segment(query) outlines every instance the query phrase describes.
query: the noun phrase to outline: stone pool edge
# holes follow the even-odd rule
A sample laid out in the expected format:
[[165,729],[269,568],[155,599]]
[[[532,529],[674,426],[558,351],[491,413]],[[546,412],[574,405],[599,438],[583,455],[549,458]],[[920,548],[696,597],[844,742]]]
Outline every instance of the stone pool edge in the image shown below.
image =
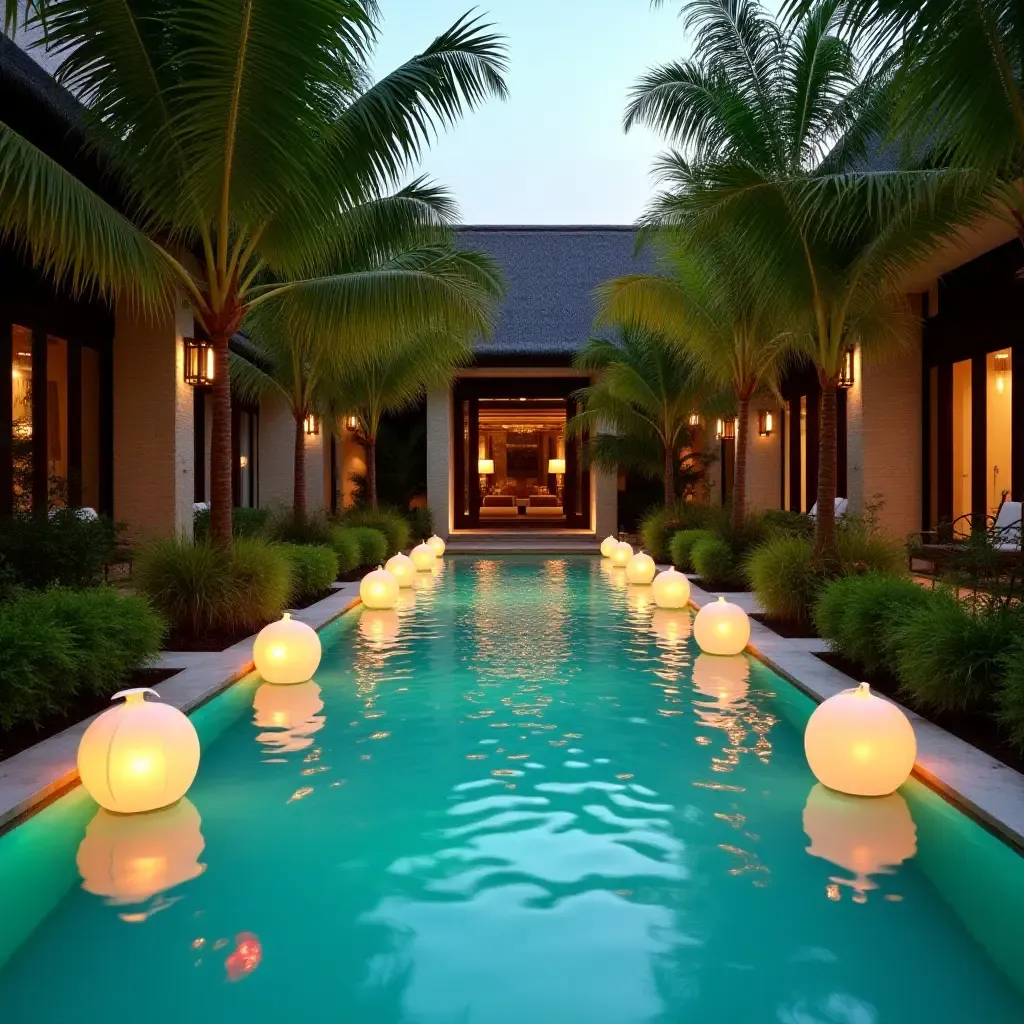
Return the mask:
[[[949,801],[977,819],[1022,853],[1024,849],[1024,776],[893,700],[907,715],[915,729],[919,751],[913,774]],[[851,678],[818,658],[815,653],[828,648],[816,638],[784,638],[755,620],[751,620],[751,638],[747,651],[818,703],[851,686]],[[756,609],[753,594],[720,594],[702,590],[691,580],[691,605],[697,609],[721,596],[742,606],[748,612]]]
[[[0,763],[0,832],[6,831],[14,823],[77,782],[77,748],[82,735],[96,714]],[[164,701],[188,713],[222,692],[253,670],[252,651],[255,634],[222,651],[203,653],[163,652],[158,665],[182,670],[153,687]],[[319,631],[359,603],[359,582],[337,584],[329,596],[303,609],[292,611],[292,616]]]

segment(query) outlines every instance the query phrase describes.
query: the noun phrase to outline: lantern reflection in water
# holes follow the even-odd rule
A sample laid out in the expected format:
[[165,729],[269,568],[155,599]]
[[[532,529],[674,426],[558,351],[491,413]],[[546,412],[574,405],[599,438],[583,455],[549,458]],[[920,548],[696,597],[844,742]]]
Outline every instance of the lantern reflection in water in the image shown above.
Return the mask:
[[645,616],[654,606],[652,594],[649,586],[629,583],[626,587],[626,600],[628,609],[639,616]]
[[262,949],[260,941],[255,934],[248,932],[242,932],[235,936],[235,948],[225,961],[225,966],[229,981],[236,982],[252,973],[258,966],[262,957]]
[[746,698],[749,690],[750,664],[745,656],[718,656],[702,654],[695,659],[693,667],[693,684],[696,691],[701,694],[714,699],[715,705],[707,705],[714,709],[729,709]]
[[264,683],[257,689],[253,704],[255,726],[273,731],[260,732],[256,737],[256,742],[267,746],[270,750],[282,752],[298,751],[309,747],[313,741],[311,736],[322,728],[326,720],[325,716],[319,715],[324,706],[321,697],[321,688],[314,682],[310,682],[284,687]]
[[[183,798],[172,806],[140,815],[124,815],[100,809],[89,823],[76,855],[76,863],[84,891],[107,898],[112,905],[145,904],[155,896],[198,877],[206,868],[199,858],[204,848],[200,814],[189,800]],[[138,924],[169,904],[162,902],[136,913],[122,914],[122,920]]]
[[831,885],[825,890],[830,899],[840,899],[840,886],[852,889],[854,902],[865,903],[868,892],[880,886],[871,876],[895,873],[895,868],[916,855],[916,827],[905,799],[898,792],[882,797],[856,797],[834,792],[818,782],[811,790],[803,814],[803,828],[810,840],[806,853],[826,860],[852,874],[854,878],[830,877]]
[[361,612],[358,625],[358,630],[361,638],[374,650],[384,650],[394,645],[399,631],[399,614],[394,610],[387,610],[377,611],[366,609]]
[[690,635],[692,627],[692,613],[687,609],[674,609],[656,608],[651,618],[651,628],[660,645],[665,645],[671,648],[682,646]]

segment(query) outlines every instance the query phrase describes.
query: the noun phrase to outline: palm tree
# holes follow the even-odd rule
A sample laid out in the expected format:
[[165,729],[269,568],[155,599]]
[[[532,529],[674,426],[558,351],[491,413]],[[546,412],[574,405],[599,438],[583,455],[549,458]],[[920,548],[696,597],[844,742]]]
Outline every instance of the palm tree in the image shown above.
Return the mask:
[[473,356],[472,339],[468,333],[435,332],[426,335],[409,336],[363,359],[345,364],[327,387],[332,422],[343,416],[355,416],[357,424],[356,433],[365,449],[368,499],[372,508],[378,508],[376,449],[382,419],[385,415],[400,412],[413,406],[430,390],[449,386],[457,368],[470,362]]
[[[369,348],[402,330],[422,330],[423,323],[457,331],[487,327],[478,287],[468,287],[463,255],[433,248],[379,272],[334,273],[340,255],[375,244],[388,253],[446,222],[446,206],[431,202],[380,204],[435,134],[489,96],[504,96],[504,42],[478,19],[464,16],[411,61],[369,86],[368,63],[377,34],[375,0],[220,0],[186,5],[147,0],[110,4],[81,0],[32,0],[49,48],[60,57],[55,77],[86,105],[86,134],[124,198],[117,210],[4,124],[0,124],[0,236],[22,246],[39,266],[74,289],[125,297],[145,309],[167,308],[175,293],[181,293],[215,352],[211,465],[211,535],[220,545],[231,545],[230,387],[227,344],[255,308],[288,299],[290,319],[305,331],[343,331]],[[5,0],[8,26],[17,4]]]
[[667,187],[652,203],[645,218],[651,224],[678,225],[703,244],[725,232],[738,243],[734,254],[787,314],[792,337],[816,368],[822,393],[815,554],[825,564],[836,559],[834,504],[836,488],[836,390],[845,351],[855,345],[885,351],[904,343],[914,319],[902,295],[902,282],[911,268],[983,207],[983,200],[964,178],[939,170],[876,172],[861,169],[868,145],[884,131],[891,97],[885,80],[864,76],[851,44],[838,35],[844,0],[818,0],[791,31],[784,31],[756,0],[692,0],[686,7],[686,26],[694,32],[697,58],[648,71],[635,88],[625,118],[626,129],[642,122],[656,128],[681,148],[662,157],[658,168]]
[[676,504],[676,478],[679,473],[681,450],[692,442],[688,419],[706,397],[707,387],[687,353],[664,336],[632,325],[623,328],[616,340],[593,338],[576,356],[572,365],[581,370],[600,374],[595,383],[575,393],[580,409],[566,422],[566,438],[590,435],[589,456],[592,463],[605,470],[632,469],[664,482],[664,498],[666,509]]
[[735,240],[724,234],[701,245],[678,235],[661,240],[662,273],[630,275],[607,282],[599,290],[600,303],[599,322],[633,322],[680,345],[708,380],[731,391],[738,414],[732,505],[732,527],[738,532],[744,527],[746,508],[746,472],[749,443],[749,410],[751,399],[759,392],[776,389],[788,338],[780,329],[778,314],[763,290],[756,287],[736,254]]

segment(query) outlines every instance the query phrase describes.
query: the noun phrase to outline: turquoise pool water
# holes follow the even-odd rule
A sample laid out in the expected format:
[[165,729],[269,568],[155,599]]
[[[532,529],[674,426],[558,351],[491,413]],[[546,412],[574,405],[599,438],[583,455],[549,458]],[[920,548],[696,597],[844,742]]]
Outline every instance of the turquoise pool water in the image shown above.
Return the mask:
[[451,559],[399,613],[353,613],[323,632],[324,659],[315,683],[274,689],[248,679],[196,712],[204,759],[186,803],[154,815],[120,819],[106,815],[78,789],[0,838],[0,1020],[7,1022],[402,1022],[509,1024],[559,1022],[681,1022],[819,1024],[1024,1021],[1024,860],[915,781],[887,801],[849,801],[815,787],[802,755],[801,728],[812,708],[810,701],[755,660],[699,658],[689,634],[690,614],[652,611],[645,595],[588,559]]

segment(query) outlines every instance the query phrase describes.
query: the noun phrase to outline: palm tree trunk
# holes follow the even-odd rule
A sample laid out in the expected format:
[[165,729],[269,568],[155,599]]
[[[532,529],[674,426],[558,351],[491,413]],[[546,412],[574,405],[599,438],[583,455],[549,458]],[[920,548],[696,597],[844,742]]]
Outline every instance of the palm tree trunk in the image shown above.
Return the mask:
[[666,444],[664,452],[664,473],[665,477],[664,484],[665,506],[668,510],[675,505],[675,468],[674,447]]
[[231,395],[228,346],[229,339],[227,335],[211,337],[214,353],[214,375],[212,395],[212,420],[210,466],[210,536],[212,543],[229,550],[232,545],[232,428]]
[[300,412],[295,412],[295,422],[293,483],[293,515],[295,519],[305,518],[307,505],[305,449],[305,419]]
[[376,440],[375,436],[368,436],[366,444],[367,472],[367,480],[369,495],[370,507],[375,510],[378,508],[377,485],[376,460]]
[[732,528],[736,531],[741,531],[745,523],[746,501],[746,473],[749,437],[749,396],[742,394],[739,398],[739,412],[735,443],[734,476],[732,502]]
[[836,459],[837,439],[837,383],[834,377],[829,378],[819,373],[822,388],[816,522],[815,526],[814,549],[815,560],[826,566],[834,566],[838,559],[835,519],[835,501],[837,485]]

